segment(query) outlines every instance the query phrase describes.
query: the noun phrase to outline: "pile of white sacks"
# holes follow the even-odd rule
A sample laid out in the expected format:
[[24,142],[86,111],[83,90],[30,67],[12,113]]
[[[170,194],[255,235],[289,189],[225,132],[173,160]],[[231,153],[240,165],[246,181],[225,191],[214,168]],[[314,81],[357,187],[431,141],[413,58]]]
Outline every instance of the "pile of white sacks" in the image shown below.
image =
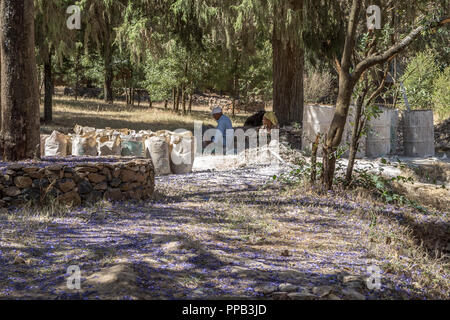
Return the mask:
[[195,153],[195,140],[193,134],[189,131],[179,133],[163,130],[155,132],[149,131],[141,131],[137,132],[133,130],[123,129],[118,130],[109,128],[103,129],[98,129],[87,127],[82,127],[77,125],[74,129],[74,133],[68,135],[55,131],[50,135],[41,135],[41,156],[54,157],[81,156],[93,156],[140,157],[151,158],[157,175],[178,174],[188,173],[192,171]]

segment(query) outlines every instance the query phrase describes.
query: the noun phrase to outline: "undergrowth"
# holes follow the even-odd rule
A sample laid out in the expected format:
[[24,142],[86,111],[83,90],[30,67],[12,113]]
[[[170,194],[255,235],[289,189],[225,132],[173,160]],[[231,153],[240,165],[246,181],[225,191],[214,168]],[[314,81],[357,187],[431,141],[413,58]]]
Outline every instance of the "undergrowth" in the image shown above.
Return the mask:
[[[336,172],[334,181],[334,185],[338,188],[343,188],[347,190],[355,190],[361,188],[366,190],[386,204],[391,204],[403,206],[409,206],[423,213],[429,213],[429,209],[410,199],[406,196],[397,192],[393,186],[394,183],[410,183],[414,184],[414,178],[400,175],[392,177],[388,177],[383,174],[384,169],[379,167],[377,171],[373,170],[374,166],[372,164],[370,168],[354,168],[351,184],[347,184],[345,180],[345,168],[341,162],[337,161],[336,166]],[[273,180],[277,180],[288,185],[294,185],[303,184],[311,179],[311,174],[313,170],[311,163],[305,159],[301,159],[296,164],[295,168],[286,173],[277,176],[273,176]],[[381,164],[389,164],[401,168],[406,166],[399,159],[397,164],[392,164],[385,159],[381,159]],[[315,169],[318,177],[321,177],[323,169],[323,164],[318,162]],[[343,149],[338,153],[338,159],[343,155]]]

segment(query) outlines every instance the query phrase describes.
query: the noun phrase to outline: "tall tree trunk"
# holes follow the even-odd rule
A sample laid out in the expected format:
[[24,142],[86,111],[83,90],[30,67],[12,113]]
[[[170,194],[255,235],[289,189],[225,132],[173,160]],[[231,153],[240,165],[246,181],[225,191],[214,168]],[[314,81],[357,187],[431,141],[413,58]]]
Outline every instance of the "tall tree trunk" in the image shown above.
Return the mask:
[[312,145],[311,167],[311,175],[310,179],[311,183],[315,183],[316,182],[317,172],[317,154],[318,148],[320,141],[321,135],[319,134],[321,133],[317,134],[316,138]]
[[188,113],[191,114],[192,114],[192,108],[193,96],[192,91],[189,95],[189,100]]
[[182,98],[182,103],[183,115],[186,115],[187,112],[186,107],[186,88],[187,87],[183,86],[182,91],[182,96],[181,100]]
[[344,131],[349,108],[351,102],[351,98],[355,84],[353,79],[352,79],[341,71],[339,78],[339,92],[337,100],[335,113],[331,125],[325,138],[325,142],[323,146],[323,182],[327,189],[331,189],[333,183],[336,161],[337,160],[336,153],[337,149],[341,142]]
[[104,73],[105,71],[104,78],[104,99],[106,103],[108,103],[112,104],[114,99],[113,96],[113,91],[112,84],[113,78],[112,55],[112,49],[111,45],[108,39],[104,45],[105,45],[104,56]]
[[76,76],[75,91],[75,101],[79,100],[78,99],[79,85],[79,73],[80,57],[79,50],[77,47],[76,51],[75,72]]
[[45,89],[44,98],[44,121],[47,122],[51,122],[52,120],[52,106],[53,88],[52,65],[52,57],[50,52],[48,55],[47,61],[44,62],[44,85]]
[[177,106],[177,113],[180,109],[180,107],[182,95],[182,91],[183,91],[182,87],[178,87],[178,91]]
[[278,118],[280,125],[296,122],[301,124],[303,120],[303,97],[304,99],[303,89],[304,52],[302,48],[300,34],[296,40],[289,37],[286,28],[286,17],[288,8],[296,12],[303,10],[303,1],[299,0],[295,1],[287,1],[280,5],[276,15],[283,18],[280,21],[274,18],[274,23],[272,43],[273,53],[273,108]]
[[237,55],[235,60],[234,69],[233,88],[233,92],[232,111],[232,115],[233,119],[235,117],[236,107],[236,102],[238,101],[239,97],[239,85],[238,87],[239,81],[239,73],[238,69],[239,63],[239,55]]
[[38,70],[37,72],[38,82],[38,88],[39,100],[41,96],[42,94],[42,89],[44,86],[44,82],[43,71]]
[[[183,115],[185,115],[187,114],[186,105],[186,95],[187,83],[185,82],[183,82],[181,91],[182,90],[181,94],[182,98],[182,103]],[[184,70],[184,79],[188,78],[187,77],[189,65],[189,58],[188,58],[185,63]]]
[[179,107],[181,95],[181,91],[179,86],[177,86],[176,89],[175,106],[175,112],[178,112],[179,111]]
[[174,86],[172,90],[173,106],[173,111],[176,111],[177,95],[177,90],[176,92],[177,88],[175,87]]
[[348,164],[346,172],[346,177],[345,184],[349,186],[352,180],[352,175],[355,161],[359,146],[360,136],[360,130],[362,113],[362,109],[364,101],[364,97],[359,97],[356,104],[356,110],[353,128],[352,131],[352,136],[350,144]]
[[129,87],[126,89],[127,93],[127,105],[131,105],[131,99],[132,101],[131,96],[131,88]]
[[0,6],[1,40],[1,82],[2,124],[1,143],[4,161],[14,161],[31,158],[35,155],[39,156],[40,131],[39,104],[37,74],[34,46],[34,2],[25,0],[2,0]]
[[134,77],[133,71],[130,60],[129,58],[129,67],[128,65],[130,77],[129,81],[130,85],[130,103],[134,108],[135,96]]
[[[2,148],[1,138],[2,118],[2,98],[1,100],[2,94],[2,80],[1,82],[2,76],[2,66],[1,68],[2,63],[1,52],[2,51],[0,48],[0,157],[3,153]],[[2,32],[1,27],[2,29],[1,23],[1,19],[0,22],[0,44],[3,43],[2,36]],[[0,13],[0,20],[1,18],[1,12]],[[0,9],[1,10],[1,6]]]
[[325,137],[325,141],[323,147],[323,184],[328,189],[332,188],[334,177],[336,161],[336,151],[342,139],[352,95],[355,84],[359,80],[359,76],[350,75],[351,59],[355,44],[355,39],[359,15],[362,4],[362,0],[353,0],[348,22],[346,37],[340,66],[339,67],[339,87],[335,113],[329,129]]

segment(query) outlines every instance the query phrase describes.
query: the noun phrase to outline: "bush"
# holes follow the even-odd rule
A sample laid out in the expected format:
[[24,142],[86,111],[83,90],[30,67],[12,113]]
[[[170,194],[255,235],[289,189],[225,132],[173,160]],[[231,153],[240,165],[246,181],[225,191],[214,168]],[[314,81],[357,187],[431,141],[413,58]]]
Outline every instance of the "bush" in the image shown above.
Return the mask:
[[433,95],[432,96],[433,108],[441,120],[443,120],[450,117],[450,65],[441,73],[439,77],[435,80],[434,85]]
[[315,70],[313,70],[308,72],[305,76],[304,81],[304,96],[305,102],[310,103],[333,103],[334,92],[333,77],[331,73],[327,72],[321,73]]
[[[401,78],[405,87],[408,100],[412,109],[432,109],[433,102],[432,99],[434,87],[434,81],[438,76],[440,72],[435,60],[435,55],[430,51],[426,51],[417,54],[409,63],[404,74]],[[400,104],[404,104],[403,98]]]

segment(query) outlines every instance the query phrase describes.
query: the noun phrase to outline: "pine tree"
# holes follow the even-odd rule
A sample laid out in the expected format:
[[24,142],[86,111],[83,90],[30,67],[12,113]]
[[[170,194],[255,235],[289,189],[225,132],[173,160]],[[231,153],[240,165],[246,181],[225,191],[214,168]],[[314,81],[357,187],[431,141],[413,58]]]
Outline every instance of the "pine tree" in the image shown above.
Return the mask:
[[95,47],[98,52],[103,59],[104,67],[104,100],[108,103],[113,103],[113,80],[114,76],[113,69],[113,57],[115,48],[116,32],[116,28],[121,24],[124,12],[128,1],[122,0],[82,0],[79,1],[84,17],[83,22],[85,38],[85,44],[86,50],[91,50]]
[[[75,38],[77,34],[77,30],[66,30],[66,8],[70,5],[72,1],[65,0],[61,1],[41,0],[35,0],[35,36],[37,51],[37,59],[38,63],[43,64],[44,76],[44,121],[48,122],[52,120],[52,108],[53,80],[52,71],[54,62],[62,62],[63,56],[66,56],[74,50]],[[52,60],[54,56],[56,61]]]

